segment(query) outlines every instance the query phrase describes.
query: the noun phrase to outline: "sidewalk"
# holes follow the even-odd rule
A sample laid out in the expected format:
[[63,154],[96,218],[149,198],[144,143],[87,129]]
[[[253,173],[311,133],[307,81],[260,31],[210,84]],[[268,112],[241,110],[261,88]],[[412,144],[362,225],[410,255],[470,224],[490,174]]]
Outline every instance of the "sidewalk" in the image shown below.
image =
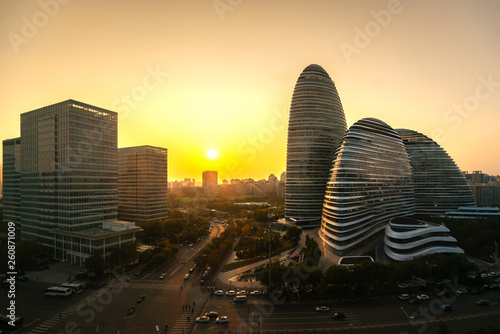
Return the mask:
[[74,280],[77,273],[83,270],[83,268],[77,265],[72,264],[68,262],[55,262],[57,263],[50,264],[48,269],[40,271],[36,271],[26,272],[25,276],[29,278],[30,280],[56,284],[58,285],[69,281],[70,280]]

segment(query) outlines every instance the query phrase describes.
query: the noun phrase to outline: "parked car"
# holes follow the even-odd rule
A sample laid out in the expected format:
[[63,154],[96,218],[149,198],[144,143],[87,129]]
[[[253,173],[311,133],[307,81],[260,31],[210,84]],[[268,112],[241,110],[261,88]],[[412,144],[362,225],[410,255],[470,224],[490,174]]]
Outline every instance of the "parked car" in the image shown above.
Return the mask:
[[400,284],[397,286],[400,288],[408,288],[408,284],[404,283]]
[[420,304],[420,300],[415,298],[412,299],[408,302],[411,304]]
[[332,314],[332,318],[336,320],[341,320],[345,319],[345,315],[341,312],[335,312]]
[[247,292],[245,290],[242,290],[238,291],[236,295],[247,295]]
[[250,291],[250,295],[255,295],[253,296],[261,295],[261,292],[259,290],[255,290],[251,292]]
[[191,275],[190,274],[186,274],[184,277],[184,280],[188,280],[189,279]]
[[226,316],[220,316],[219,318],[218,316],[215,322],[219,324],[227,324],[228,322],[228,317]]
[[417,294],[417,299],[422,300],[428,300],[429,298],[429,296],[424,294],[419,294],[418,296]]
[[135,309],[135,305],[132,305],[128,308],[127,313],[129,315],[131,314],[134,313]]
[[410,298],[411,297],[407,294],[400,294],[399,297],[400,300],[409,300]]
[[207,316],[199,316],[201,317],[197,317],[196,320],[197,323],[208,323],[210,320],[211,319]]
[[236,294],[237,293],[233,290],[230,290],[226,292],[226,296],[235,296]]
[[316,309],[317,312],[327,312],[329,311],[329,307],[325,306],[317,306]]
[[162,280],[166,277],[166,273],[162,273],[159,277],[160,280]]
[[224,294],[223,290],[217,290],[214,294],[217,296],[223,296]]
[[467,289],[463,288],[460,288],[456,290],[457,294],[458,294],[462,295],[467,293]]

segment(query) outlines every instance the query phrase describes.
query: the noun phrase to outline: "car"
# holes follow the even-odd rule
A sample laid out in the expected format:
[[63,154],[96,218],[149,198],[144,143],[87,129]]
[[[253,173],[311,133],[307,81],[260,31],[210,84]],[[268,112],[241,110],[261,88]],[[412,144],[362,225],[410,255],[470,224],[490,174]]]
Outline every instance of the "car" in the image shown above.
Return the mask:
[[408,302],[411,304],[420,304],[420,300],[415,298],[412,299]]
[[399,288],[404,288],[402,289],[408,288],[408,284],[404,283],[398,285]]
[[219,316],[221,317],[217,317],[217,319],[215,321],[216,323],[221,324],[226,324],[230,321],[228,321],[228,316]]
[[184,280],[188,280],[189,279],[191,275],[190,274],[186,274],[184,277]]
[[226,296],[235,296],[236,294],[237,293],[233,290],[230,290],[226,292]]
[[429,298],[429,296],[424,294],[419,294],[418,296],[417,294],[417,299],[420,300],[428,300]]
[[411,281],[408,285],[410,286],[408,287],[419,287],[421,284],[420,283],[415,281]]
[[407,294],[400,294],[399,297],[400,300],[409,300],[410,298],[411,297]]
[[442,310],[445,311],[450,311],[452,310],[452,306],[449,304],[443,304],[441,307]]
[[490,302],[487,300],[482,299],[477,301],[476,300],[475,304],[481,306],[486,306],[490,305]]
[[463,288],[460,288],[456,290],[457,294],[462,295],[467,293],[467,289]]
[[224,294],[223,290],[217,290],[214,294],[214,295],[219,296],[223,296]]
[[135,276],[137,276],[141,275],[142,271],[137,271],[135,274]]
[[473,295],[477,295],[481,294],[481,291],[477,289],[473,289],[470,293]]
[[162,273],[159,277],[160,280],[162,280],[166,277],[166,273]]
[[194,272],[194,268],[190,268],[192,269],[189,269],[189,274],[192,274]]
[[247,292],[245,290],[242,290],[238,291],[236,295],[247,295]]
[[327,312],[329,311],[329,307],[325,306],[317,306],[316,309],[317,312]]
[[136,303],[140,303],[144,300],[146,296],[145,294],[142,294],[137,298]]
[[255,290],[251,292],[250,291],[250,295],[255,295],[253,296],[261,295],[261,292],[259,290]]
[[481,273],[481,278],[488,278],[488,274],[483,273],[482,275]]
[[218,316],[218,312],[214,311],[210,311],[210,312],[205,313],[205,317],[206,316],[210,318],[217,318]]
[[193,243],[191,243],[187,246],[192,247],[193,245]]
[[197,323],[207,323],[211,320],[210,319],[209,317],[204,315],[204,316],[197,317],[196,320]]
[[132,305],[128,308],[127,313],[129,315],[131,314],[134,313],[135,309],[135,305]]
[[332,314],[332,318],[336,320],[341,320],[345,319],[345,315],[341,312],[335,312]]

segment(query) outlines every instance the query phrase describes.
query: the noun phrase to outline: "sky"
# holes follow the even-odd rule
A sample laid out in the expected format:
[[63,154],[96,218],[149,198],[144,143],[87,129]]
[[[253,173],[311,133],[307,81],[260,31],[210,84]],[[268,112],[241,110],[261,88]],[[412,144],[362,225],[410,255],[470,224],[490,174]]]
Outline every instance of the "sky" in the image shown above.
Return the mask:
[[169,180],[182,180],[186,177],[201,181],[202,170],[219,170],[219,179],[266,178],[272,173],[279,177],[286,167],[286,143],[289,109],[295,82],[304,68],[313,63],[321,65],[334,81],[341,98],[348,126],[365,117],[379,118],[394,128],[409,128],[431,137],[447,151],[463,171],[481,170],[487,174],[500,175],[500,0],[391,1],[293,0],[146,0],[142,1],[120,0],[26,0],[0,2],[0,88],[0,140],[20,136],[20,114],[61,101],[71,99],[119,112],[118,147],[150,145],[168,148]]

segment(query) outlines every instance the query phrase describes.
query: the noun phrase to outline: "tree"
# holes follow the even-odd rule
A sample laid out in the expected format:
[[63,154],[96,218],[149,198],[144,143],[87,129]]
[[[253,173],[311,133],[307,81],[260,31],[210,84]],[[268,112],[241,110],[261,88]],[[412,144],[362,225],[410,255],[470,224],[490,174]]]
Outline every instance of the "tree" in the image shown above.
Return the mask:
[[296,226],[289,226],[286,231],[285,238],[286,240],[290,240],[294,243],[295,247],[297,245],[299,240],[302,233],[302,229]]
[[97,276],[101,276],[103,273],[105,265],[105,262],[102,253],[97,252],[93,252],[89,257],[85,259],[85,266],[89,272],[93,273]]
[[449,328],[446,322],[441,321],[439,322],[438,323],[437,330],[437,334],[451,334],[452,332]]

